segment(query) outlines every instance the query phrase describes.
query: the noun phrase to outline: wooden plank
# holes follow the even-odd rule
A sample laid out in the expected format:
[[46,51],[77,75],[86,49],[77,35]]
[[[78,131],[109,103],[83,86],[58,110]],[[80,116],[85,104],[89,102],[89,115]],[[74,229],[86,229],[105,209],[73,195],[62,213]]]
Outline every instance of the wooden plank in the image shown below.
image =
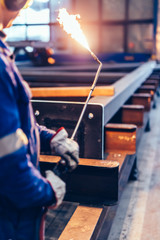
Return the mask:
[[150,111],[151,105],[151,94],[147,93],[135,93],[137,94],[133,94],[132,99],[132,104],[137,105],[142,105],[144,106],[144,110],[146,111]]
[[118,129],[128,132],[134,132],[136,130],[136,126],[133,124],[129,124],[115,123],[108,123],[105,127],[106,129],[111,130],[117,130],[118,132]]
[[[84,159],[80,158],[79,161],[79,165],[90,166],[108,167],[113,167],[117,166],[117,161],[119,164],[119,169],[120,169],[127,154],[130,154],[131,156],[132,152],[130,151],[124,151],[120,150],[122,151],[112,151],[108,153],[105,160],[89,159]],[[57,156],[45,155],[40,155],[40,162],[57,163],[60,159],[61,158]]]
[[[80,158],[79,161],[79,165],[87,166],[102,167],[107,168],[105,167],[110,168],[115,167],[117,166],[117,162],[106,160],[89,159]],[[45,155],[40,155],[40,162],[57,163],[60,159],[61,158],[57,156]]]
[[116,151],[128,151],[128,154],[134,154],[136,151],[136,132],[137,126],[132,124],[122,124],[110,123],[105,126],[105,153]]
[[[80,159],[80,162],[78,166],[74,171],[70,173],[62,174],[61,177],[66,181],[67,190],[64,201],[77,202],[84,204],[98,204],[104,204],[106,205],[117,202],[118,198],[118,179],[119,163],[116,161],[101,160],[91,159]],[[56,163],[53,161],[55,158],[54,156],[46,156],[46,162],[41,161],[40,166],[42,172],[48,169],[53,169]],[[48,161],[49,157],[51,158],[51,162]],[[56,158],[56,162],[58,159]]]
[[45,240],[49,240],[53,239],[56,240],[58,239],[68,223],[76,209],[79,204],[80,203],[74,203],[62,201],[64,202],[56,209],[54,209],[50,208],[47,212],[47,214],[45,220]]
[[[37,98],[38,97],[87,97],[90,91],[90,87],[86,87],[82,86],[83,87],[48,87],[42,88],[44,87],[36,88],[31,88],[32,96]],[[114,87],[112,86],[97,86],[94,90],[92,94],[92,96],[113,96],[114,94]]]
[[155,80],[149,79],[147,80],[142,84],[145,85],[152,85],[156,87],[157,89],[159,85],[159,80]]
[[154,95],[156,91],[156,87],[152,85],[143,85],[138,89],[138,93],[147,93],[151,94],[151,95],[152,101],[154,96]]
[[78,240],[90,240],[90,238],[94,230],[98,220],[101,214],[102,210],[102,208],[94,208],[92,207],[78,206],[72,217],[68,223],[65,229],[59,238],[59,240],[67,240],[71,239]]
[[[106,167],[113,167],[117,166],[117,163],[119,163],[119,171],[121,168],[124,160],[128,154],[130,155],[133,153],[130,151],[119,151],[115,150],[108,153],[105,160],[89,159],[84,159],[80,158],[79,161],[79,165],[89,166]],[[57,163],[60,159],[60,157],[47,155],[40,155],[40,162],[55,163]]]
[[107,159],[110,159],[110,161],[114,161],[112,162],[117,161],[119,164],[119,171],[120,173],[123,164],[127,155],[127,152],[125,151],[111,151],[113,152],[109,152],[107,156]]
[[138,126],[142,126],[143,124],[144,107],[143,105],[124,105],[122,108],[122,123],[129,124],[134,124]]
[[142,89],[146,90],[150,90],[155,92],[156,88],[154,85],[148,85],[144,84],[138,89],[142,90]]

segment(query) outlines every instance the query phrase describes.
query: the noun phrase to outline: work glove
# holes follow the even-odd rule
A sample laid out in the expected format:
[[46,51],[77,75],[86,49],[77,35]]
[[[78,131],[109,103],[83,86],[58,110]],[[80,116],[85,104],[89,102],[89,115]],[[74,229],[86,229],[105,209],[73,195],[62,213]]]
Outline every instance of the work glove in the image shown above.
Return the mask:
[[66,186],[65,182],[64,182],[50,170],[48,170],[44,173],[46,174],[46,178],[49,182],[55,194],[56,200],[57,200],[56,202],[56,206],[54,207],[57,207],[62,203],[64,196],[66,192]]
[[73,140],[68,138],[68,134],[64,128],[63,127],[59,129],[52,138],[50,142],[50,146],[52,151],[52,153],[56,153],[57,155],[61,156],[62,160],[61,158],[60,162],[65,161],[66,167],[67,167],[67,171],[71,171],[75,169],[77,166],[79,162],[79,147],[77,143]]

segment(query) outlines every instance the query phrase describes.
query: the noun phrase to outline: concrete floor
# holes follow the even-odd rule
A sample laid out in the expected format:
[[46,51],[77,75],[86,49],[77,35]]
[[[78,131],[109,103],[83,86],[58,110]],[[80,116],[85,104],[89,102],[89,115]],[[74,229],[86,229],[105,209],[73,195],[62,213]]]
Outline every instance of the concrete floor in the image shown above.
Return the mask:
[[119,205],[117,213],[113,223],[111,231],[108,240],[160,240],[160,97],[157,100],[157,108],[152,110],[150,115],[151,131],[149,132],[145,132],[141,140],[139,148],[137,152],[138,168],[139,172],[139,176],[137,181],[129,182],[126,187],[119,202]]

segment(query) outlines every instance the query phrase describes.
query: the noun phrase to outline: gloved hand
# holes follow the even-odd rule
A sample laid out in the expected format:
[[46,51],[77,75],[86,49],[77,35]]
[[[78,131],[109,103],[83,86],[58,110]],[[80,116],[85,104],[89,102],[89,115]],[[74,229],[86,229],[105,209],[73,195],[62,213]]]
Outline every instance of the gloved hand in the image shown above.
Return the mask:
[[52,187],[55,194],[56,200],[57,200],[56,207],[57,207],[62,203],[64,196],[66,192],[66,186],[65,182],[64,182],[50,170],[48,170],[44,173],[46,174],[46,179],[48,180]]
[[77,143],[73,140],[68,138],[68,134],[64,128],[63,127],[59,129],[52,138],[50,143],[51,149],[54,154],[54,151],[57,155],[61,156],[62,159],[65,160],[66,164],[66,166],[70,172],[71,171],[74,170],[77,166],[79,162],[79,147]]

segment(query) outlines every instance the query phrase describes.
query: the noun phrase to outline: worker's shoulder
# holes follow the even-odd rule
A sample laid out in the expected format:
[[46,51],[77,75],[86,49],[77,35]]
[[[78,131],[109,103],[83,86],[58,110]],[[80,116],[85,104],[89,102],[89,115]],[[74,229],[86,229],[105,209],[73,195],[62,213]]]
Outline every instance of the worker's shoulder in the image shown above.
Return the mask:
[[10,69],[13,62],[13,60],[11,56],[13,55],[8,48],[5,47],[1,41],[0,39],[0,71],[1,73],[11,71],[8,69]]
[[10,58],[7,60],[11,59],[12,61],[13,55],[13,54],[10,49],[6,42],[0,37],[0,56],[3,61],[4,61],[4,58]]

